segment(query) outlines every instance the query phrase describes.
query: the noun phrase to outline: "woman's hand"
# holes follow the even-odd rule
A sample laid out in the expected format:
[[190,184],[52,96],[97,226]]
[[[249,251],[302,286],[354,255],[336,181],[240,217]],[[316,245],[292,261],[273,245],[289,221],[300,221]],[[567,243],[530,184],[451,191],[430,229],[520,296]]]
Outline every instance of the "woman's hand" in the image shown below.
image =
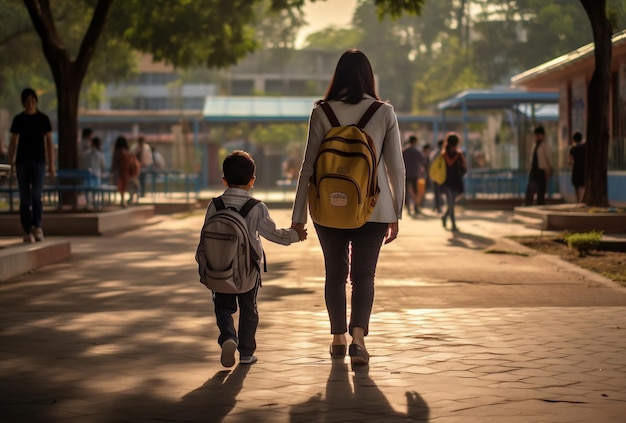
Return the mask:
[[397,221],[395,222],[389,223],[386,235],[385,234],[385,239],[384,244],[388,244],[395,240],[397,237],[399,229],[399,225]]
[[294,222],[292,221],[291,225],[291,229],[293,229],[297,231],[304,230],[305,226],[305,224],[304,223]]

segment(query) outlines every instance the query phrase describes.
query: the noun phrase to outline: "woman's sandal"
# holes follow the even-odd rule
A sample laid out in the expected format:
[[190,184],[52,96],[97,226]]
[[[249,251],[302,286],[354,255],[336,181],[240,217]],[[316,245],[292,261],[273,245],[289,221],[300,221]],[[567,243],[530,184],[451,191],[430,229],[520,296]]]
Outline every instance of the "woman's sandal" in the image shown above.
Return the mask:
[[362,347],[357,344],[352,343],[349,347],[349,357],[350,355],[352,365],[367,365],[369,362],[369,355],[367,351]]
[[342,344],[332,344],[331,343],[329,352],[332,359],[342,359],[345,357],[346,353],[346,345]]

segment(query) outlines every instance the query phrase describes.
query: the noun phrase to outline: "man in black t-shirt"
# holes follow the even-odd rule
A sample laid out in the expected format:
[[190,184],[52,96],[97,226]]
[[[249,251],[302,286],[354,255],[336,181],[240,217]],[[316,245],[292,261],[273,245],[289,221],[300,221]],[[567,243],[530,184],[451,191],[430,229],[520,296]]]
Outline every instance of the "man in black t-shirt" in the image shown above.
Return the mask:
[[55,174],[54,155],[54,147],[52,139],[52,128],[49,118],[37,109],[37,94],[33,89],[27,88],[22,91],[21,99],[25,111],[14,117],[10,130],[11,136],[8,154],[8,164],[13,165],[17,177],[20,196],[20,218],[24,233],[23,241],[27,243],[43,240],[42,219],[43,210],[42,199],[42,193],[46,172],[46,162],[51,175]]

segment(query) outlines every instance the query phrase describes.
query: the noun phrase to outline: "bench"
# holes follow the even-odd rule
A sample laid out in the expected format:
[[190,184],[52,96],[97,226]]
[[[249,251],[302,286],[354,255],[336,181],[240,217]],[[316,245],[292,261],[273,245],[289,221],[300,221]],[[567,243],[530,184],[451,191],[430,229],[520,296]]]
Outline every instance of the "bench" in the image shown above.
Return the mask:
[[[86,199],[85,208],[92,208],[96,210],[102,209],[105,204],[111,204],[112,196],[117,192],[117,188],[112,185],[102,185],[94,174],[88,170],[72,169],[74,170],[59,170],[56,175],[53,181],[44,185],[42,192],[43,202],[54,205],[61,209],[63,193],[74,193],[74,202],[73,207],[78,208],[78,198],[80,194],[84,194]],[[9,211],[14,212],[14,195],[19,197],[19,189],[16,181],[14,177],[7,177],[8,185],[0,185],[0,194],[8,195]]]

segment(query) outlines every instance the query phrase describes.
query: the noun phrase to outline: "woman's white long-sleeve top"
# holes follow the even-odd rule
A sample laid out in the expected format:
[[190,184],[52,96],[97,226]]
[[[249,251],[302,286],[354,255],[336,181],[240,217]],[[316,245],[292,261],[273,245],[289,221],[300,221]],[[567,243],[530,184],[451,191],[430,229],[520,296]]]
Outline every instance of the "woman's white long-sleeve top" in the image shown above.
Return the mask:
[[[371,137],[376,147],[376,151],[380,158],[378,169],[378,182],[380,190],[379,199],[368,221],[373,222],[388,223],[395,222],[401,219],[405,193],[405,169],[402,154],[402,149],[397,117],[391,104],[385,103],[374,114],[364,129]],[[292,222],[307,223],[308,188],[310,179],[313,173],[314,162],[321,143],[325,135],[332,127],[321,107],[315,106],[312,111],[309,122],[307,143],[298,181],[292,216]],[[374,97],[366,96],[359,104],[350,104],[339,101],[328,101],[341,125],[356,124],[373,101]]]

